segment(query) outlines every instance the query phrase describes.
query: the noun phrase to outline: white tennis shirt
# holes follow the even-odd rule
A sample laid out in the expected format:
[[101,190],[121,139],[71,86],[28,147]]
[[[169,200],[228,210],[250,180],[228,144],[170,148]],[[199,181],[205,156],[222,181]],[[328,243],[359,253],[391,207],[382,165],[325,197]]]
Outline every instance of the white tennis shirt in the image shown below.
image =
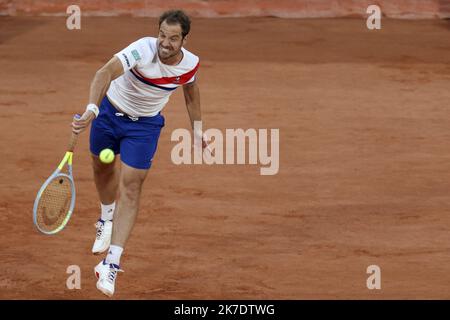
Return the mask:
[[152,37],[146,37],[138,40],[114,55],[120,59],[124,69],[124,74],[111,82],[107,95],[111,102],[124,112],[134,117],[149,116],[155,116],[162,110],[167,103],[170,96],[176,88],[182,85],[193,82],[199,66],[199,58],[187,50],[182,48],[183,57],[179,64],[175,65],[167,65],[161,62],[158,55],[157,44],[157,39]]

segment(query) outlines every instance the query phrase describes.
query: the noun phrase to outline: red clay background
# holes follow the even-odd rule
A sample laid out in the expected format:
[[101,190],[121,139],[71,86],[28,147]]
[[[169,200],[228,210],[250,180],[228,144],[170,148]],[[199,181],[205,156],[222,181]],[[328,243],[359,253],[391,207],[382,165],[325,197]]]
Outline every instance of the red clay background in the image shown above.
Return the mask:
[[365,16],[367,7],[374,4],[380,6],[385,16],[393,18],[450,18],[450,0],[276,0],[168,0],[98,0],[94,1],[88,0],[42,0],[38,1],[32,0],[0,0],[0,15],[64,15],[69,5],[79,5],[84,15],[126,15],[156,17],[169,8],[182,8],[194,17],[225,17],[270,16],[288,18],[348,17],[358,17]]
[[[119,276],[116,298],[158,299],[191,298],[231,299],[388,298],[450,298],[450,235],[450,128],[448,120],[450,95],[450,24],[443,20],[411,21],[383,20],[383,30],[367,31],[364,19],[285,20],[270,18],[243,19],[194,19],[191,38],[187,47],[202,58],[199,80],[206,128],[280,128],[280,172],[274,176],[259,176],[259,166],[175,166],[170,159],[172,129],[190,126],[181,91],[176,92],[164,112],[166,123],[153,166],[144,187],[140,214],[123,259],[124,273]],[[2,155],[0,159],[0,221],[1,247],[0,298],[104,298],[96,289],[93,268],[100,258],[90,255],[99,209],[90,164],[87,132],[83,135],[75,153],[74,170],[78,195],[75,212],[66,229],[56,236],[45,236],[37,232],[32,223],[32,205],[38,189],[60,160],[65,150],[73,114],[82,111],[87,101],[89,84],[96,70],[116,52],[139,37],[156,34],[156,20],[145,18],[82,18],[82,31],[67,31],[64,18],[4,17],[0,19],[0,127]],[[366,267],[374,263],[382,268],[382,291],[369,291],[366,287]],[[82,267],[82,289],[71,291],[66,288],[66,267],[73,264]]]

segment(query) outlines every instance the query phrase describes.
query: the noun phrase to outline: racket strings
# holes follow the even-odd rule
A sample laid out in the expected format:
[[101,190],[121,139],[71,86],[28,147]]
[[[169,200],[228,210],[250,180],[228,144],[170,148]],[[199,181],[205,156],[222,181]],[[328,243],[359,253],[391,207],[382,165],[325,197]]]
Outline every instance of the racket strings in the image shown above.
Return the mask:
[[72,184],[69,178],[62,176],[57,176],[50,182],[42,193],[37,208],[37,222],[42,229],[50,231],[62,224],[70,209],[72,194]]

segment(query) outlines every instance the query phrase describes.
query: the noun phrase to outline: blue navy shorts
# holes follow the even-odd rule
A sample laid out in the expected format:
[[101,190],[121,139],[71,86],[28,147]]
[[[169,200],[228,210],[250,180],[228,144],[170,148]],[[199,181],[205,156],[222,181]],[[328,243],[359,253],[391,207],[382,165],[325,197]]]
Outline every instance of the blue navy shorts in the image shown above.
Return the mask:
[[137,169],[150,169],[156,149],[161,130],[164,126],[165,120],[161,114],[151,117],[146,117],[132,118],[115,109],[106,96],[103,99],[99,108],[100,112],[97,118],[93,120],[90,133],[90,150],[92,154],[98,156],[101,151],[106,148],[112,149],[115,154],[120,154],[121,161],[130,166]]

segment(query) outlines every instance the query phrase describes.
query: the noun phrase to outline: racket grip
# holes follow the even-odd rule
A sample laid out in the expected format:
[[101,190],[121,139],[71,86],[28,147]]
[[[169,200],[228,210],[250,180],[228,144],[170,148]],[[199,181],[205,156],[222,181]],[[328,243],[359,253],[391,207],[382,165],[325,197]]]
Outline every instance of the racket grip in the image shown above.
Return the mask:
[[79,135],[73,132],[71,134],[70,140],[68,146],[68,150],[69,152],[73,152],[77,141],[78,136]]
[[[71,134],[70,140],[68,146],[68,150],[69,152],[73,152],[77,141],[78,136],[79,135],[73,132]],[[75,118],[79,119],[81,117],[78,113],[77,115],[76,113]]]

